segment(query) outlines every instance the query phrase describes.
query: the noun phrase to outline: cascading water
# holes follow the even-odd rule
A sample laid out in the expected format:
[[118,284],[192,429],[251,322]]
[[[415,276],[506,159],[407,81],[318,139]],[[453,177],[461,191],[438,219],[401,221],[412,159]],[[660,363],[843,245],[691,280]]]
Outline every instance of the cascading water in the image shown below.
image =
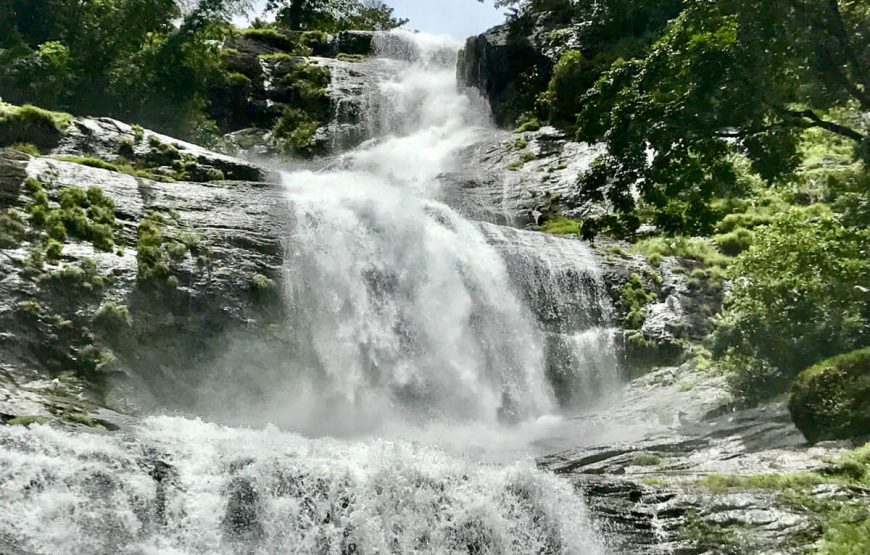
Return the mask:
[[[456,154],[488,131],[485,114],[471,97],[456,91],[454,72],[457,45],[446,39],[399,33],[377,37],[381,58],[364,63],[378,65],[373,129],[379,134],[360,147],[329,162],[326,170],[282,174],[291,210],[285,267],[286,339],[293,348],[292,360],[276,360],[268,372],[247,371],[243,362],[218,367],[192,405],[199,413],[228,426],[179,417],[155,416],[112,435],[76,434],[46,427],[0,428],[0,553],[5,543],[38,553],[599,553],[605,551],[580,499],[566,483],[535,468],[530,452],[512,453],[512,463],[492,464],[468,455],[472,444],[487,443],[478,436],[511,437],[542,424],[558,408],[552,373],[547,371],[549,334],[568,335],[606,328],[607,310],[590,270],[535,272],[545,258],[511,257],[500,244],[513,241],[510,233],[468,222],[438,200],[438,176],[452,167]],[[579,245],[564,264],[595,266]],[[580,345],[571,352],[608,351],[608,345]],[[548,325],[548,318],[572,323]]]

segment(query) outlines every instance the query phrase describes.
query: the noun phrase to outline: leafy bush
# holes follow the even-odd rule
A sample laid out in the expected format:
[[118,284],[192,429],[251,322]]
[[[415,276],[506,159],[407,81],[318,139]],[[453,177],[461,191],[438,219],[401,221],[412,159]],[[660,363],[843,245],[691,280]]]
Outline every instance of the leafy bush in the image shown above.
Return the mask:
[[294,51],[300,47],[300,43],[288,34],[273,27],[266,27],[264,28],[251,28],[238,31],[241,36],[265,44],[290,52]]
[[820,362],[800,373],[792,386],[789,410],[796,425],[811,443],[826,439],[850,439],[862,436],[870,429],[870,348],[865,348]]
[[717,322],[712,339],[713,352],[733,371],[732,382],[737,392],[752,402],[782,392],[799,371],[822,359],[854,349],[870,342],[870,304],[865,286],[870,278],[870,230],[844,227],[834,216],[810,216],[804,211],[794,209],[778,217],[769,225],[756,230],[752,246],[734,260],[729,272],[734,281],[724,312]]
[[32,180],[28,184],[34,199],[28,206],[30,222],[34,227],[44,229],[50,239],[59,243],[66,241],[68,235],[83,240],[90,241],[95,248],[109,253],[114,248],[115,205],[113,200],[104,194],[100,187],[92,186],[86,190],[76,187],[67,187],[61,190],[58,196],[59,208],[50,207],[47,195],[38,181]]
[[515,129],[515,133],[522,133],[532,131],[536,131],[540,129],[542,125],[538,117],[530,113],[526,113],[521,116],[517,122],[517,126]]

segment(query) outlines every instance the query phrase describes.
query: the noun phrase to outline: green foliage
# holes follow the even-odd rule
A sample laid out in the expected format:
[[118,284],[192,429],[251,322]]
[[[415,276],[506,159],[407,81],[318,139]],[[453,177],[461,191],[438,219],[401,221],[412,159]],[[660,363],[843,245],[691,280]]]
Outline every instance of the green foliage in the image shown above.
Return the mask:
[[89,292],[98,290],[103,288],[106,282],[105,278],[100,275],[95,261],[90,258],[83,258],[79,266],[69,265],[63,266],[60,271],[54,273],[50,276],[63,282],[66,287],[83,290]]
[[90,167],[121,173],[135,177],[140,177],[157,181],[166,181],[167,177],[154,174],[146,169],[138,167],[126,162],[117,162],[113,163],[97,158],[89,156],[72,156],[64,155],[55,157],[57,160],[84,165]]
[[11,148],[18,151],[28,155],[36,157],[41,155],[40,149],[31,143],[16,143],[11,145]]
[[50,263],[54,263],[58,262],[62,254],[63,249],[63,245],[61,242],[54,239],[49,239],[45,249],[45,256],[46,260]]
[[367,58],[363,55],[359,54],[354,54],[340,53],[336,56],[338,60],[342,61],[355,63],[364,61]]
[[769,183],[790,174],[799,167],[803,153],[798,149],[805,128],[819,127],[850,141],[856,157],[868,138],[861,125],[838,117],[835,111],[859,104],[866,111],[870,105],[865,89],[869,62],[857,59],[852,52],[867,49],[869,37],[861,31],[870,25],[870,12],[854,3],[777,0],[691,1],[644,58],[615,62],[583,99],[578,119],[579,139],[606,142],[608,154],[580,179],[585,193],[592,199],[607,197],[617,211],[631,213],[638,207],[631,189],[637,186],[642,201],[655,208],[656,224],[667,233],[706,233],[714,220],[708,201],[717,196],[731,196],[739,184],[732,160],[735,152],[747,157],[753,172]]
[[12,248],[18,245],[22,241],[26,234],[25,219],[25,215],[18,210],[10,208],[0,212],[0,248]]
[[519,154],[518,159],[511,163],[505,168],[511,171],[517,171],[523,168],[527,163],[536,159],[537,157],[534,152],[528,151],[524,151]]
[[105,301],[100,306],[94,316],[94,321],[105,330],[115,333],[119,330],[129,327],[131,324],[131,319],[129,311],[127,307],[112,301]]
[[152,213],[140,220],[138,227],[137,254],[137,279],[144,284],[160,282],[170,278],[168,255],[163,248],[164,238],[163,228],[165,224],[163,218],[156,213]]
[[[169,228],[163,216],[156,212],[151,212],[139,220],[137,246],[137,279],[142,286],[157,286],[169,284],[174,280],[171,274],[172,263],[180,261],[189,254],[202,253],[204,250],[200,243],[202,238],[199,234],[188,232],[175,233]],[[178,218],[173,216],[174,225],[180,225]]]
[[818,361],[862,346],[870,342],[870,305],[864,286],[870,278],[870,230],[844,227],[834,216],[810,216],[804,211],[794,209],[775,218],[771,224],[756,230],[752,246],[736,258],[730,269],[734,281],[724,314],[719,318],[712,339],[713,353],[732,369],[732,382],[737,392],[751,402],[780,393],[799,371]]
[[49,111],[27,104],[20,106],[5,103],[0,100],[0,146],[6,146],[18,144],[30,144],[40,148],[48,149],[56,146],[62,133],[69,125],[72,119],[69,114]]
[[[102,251],[111,252],[114,246],[115,210],[114,201],[103,193],[99,187],[91,186],[86,190],[76,187],[63,188],[58,195],[59,208],[50,206],[47,195],[39,182],[35,180],[27,182],[34,200],[27,206],[31,225],[38,229],[43,229],[51,240],[61,244],[70,236],[81,240],[90,241],[95,248]],[[56,260],[60,255],[58,248],[49,242],[51,250],[49,260]]]
[[276,123],[273,132],[276,137],[283,141],[284,150],[289,153],[307,153],[314,145],[313,140],[320,123],[302,110],[294,108],[286,108]]
[[26,3],[22,0],[8,0],[12,5],[11,13],[4,12],[3,24],[7,29],[0,45],[0,97],[16,103],[34,102],[42,106],[85,114],[109,115],[124,120],[139,120],[173,135],[202,140],[216,130],[205,114],[207,95],[214,85],[222,82],[225,70],[220,45],[227,32],[229,18],[248,6],[247,0],[204,0],[187,4],[170,0],[113,0],[109,2],[80,2],[72,0]]
[[623,322],[625,329],[630,330],[637,330],[641,328],[645,320],[648,305],[655,300],[656,296],[653,292],[647,290],[647,287],[642,277],[638,273],[633,273],[619,291],[619,298],[626,315],[625,316]]
[[394,9],[379,0],[267,0],[267,10],[275,13],[278,24],[292,30],[314,29],[331,33],[347,30],[390,30],[404,25],[408,20],[397,18],[393,15]]
[[654,237],[643,239],[632,245],[631,251],[647,257],[651,263],[656,264],[664,257],[678,257],[698,261],[710,268],[726,269],[732,259],[720,252],[714,243],[709,239],[705,238],[676,236],[678,237]]
[[550,122],[561,127],[572,127],[576,118],[576,114],[580,108],[581,91],[589,89],[594,83],[598,75],[589,61],[585,59],[579,50],[566,50],[554,67],[551,79],[543,99],[549,110],[549,116]]
[[562,217],[551,218],[547,220],[538,230],[555,235],[574,235],[580,232],[580,223],[578,220]]
[[264,28],[250,28],[239,31],[239,34],[247,38],[261,42],[288,52],[294,52],[299,48],[300,44],[296,39],[292,37],[287,33],[270,27]]
[[825,360],[801,372],[792,386],[789,409],[796,426],[812,444],[823,439],[853,439],[865,434],[870,427],[870,348],[865,348]]
[[637,452],[632,454],[631,464],[639,466],[659,466],[663,461],[662,457],[658,454],[645,452]]
[[514,133],[521,133],[539,130],[542,126],[540,120],[534,114],[528,113],[521,116],[517,123]]
[[14,425],[23,426],[27,427],[34,424],[38,425],[42,425],[47,423],[47,418],[43,416],[33,415],[21,415],[23,416],[18,416],[11,419],[6,422],[7,425]]

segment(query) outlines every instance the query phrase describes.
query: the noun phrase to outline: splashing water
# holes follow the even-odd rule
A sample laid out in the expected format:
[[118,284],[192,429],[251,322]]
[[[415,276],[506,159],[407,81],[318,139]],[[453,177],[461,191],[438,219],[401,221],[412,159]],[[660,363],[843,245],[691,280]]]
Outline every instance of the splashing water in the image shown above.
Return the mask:
[[[548,332],[530,308],[523,288],[561,286],[508,264],[495,246],[507,235],[486,231],[438,201],[438,176],[454,166],[456,154],[488,132],[487,116],[476,99],[457,90],[454,70],[458,45],[451,40],[407,33],[379,34],[375,40],[380,57],[362,63],[377,65],[382,78],[369,84],[367,126],[373,137],[356,149],[327,162],[327,170],[282,173],[292,215],[286,242],[286,332],[293,360],[275,360],[267,372],[216,371],[194,406],[217,421],[262,426],[269,422],[316,438],[315,440],[267,426],[265,429],[231,427],[172,416],[150,417],[125,432],[111,435],[76,434],[34,425],[31,429],[0,427],[0,552],[6,541],[36,553],[154,554],[245,553],[605,553],[581,499],[569,485],[536,469],[529,455],[512,453],[509,464],[474,463],[467,455],[471,444],[487,434],[502,442],[507,423],[519,434],[535,435],[548,428],[556,396],[546,370]],[[576,348],[584,349],[598,336],[582,327],[602,327],[605,317],[556,331],[577,334]]]

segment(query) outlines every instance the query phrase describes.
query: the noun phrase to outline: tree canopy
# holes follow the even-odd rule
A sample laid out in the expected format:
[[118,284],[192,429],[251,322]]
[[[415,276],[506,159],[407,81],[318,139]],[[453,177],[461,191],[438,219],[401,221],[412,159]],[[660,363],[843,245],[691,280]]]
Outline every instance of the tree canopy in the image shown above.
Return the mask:
[[657,208],[657,224],[669,232],[708,230],[713,222],[708,202],[714,195],[728,195],[737,185],[732,156],[745,155],[758,175],[770,182],[788,175],[800,164],[797,146],[802,131],[818,127],[853,141],[856,159],[870,160],[866,121],[846,115],[855,109],[870,111],[870,7],[865,3],[836,0],[691,0],[644,57],[617,61],[582,98],[577,121],[579,139],[605,142],[608,154],[581,178],[580,185],[588,196],[608,199],[623,216],[617,226],[629,230],[638,222],[631,217],[639,200]]

